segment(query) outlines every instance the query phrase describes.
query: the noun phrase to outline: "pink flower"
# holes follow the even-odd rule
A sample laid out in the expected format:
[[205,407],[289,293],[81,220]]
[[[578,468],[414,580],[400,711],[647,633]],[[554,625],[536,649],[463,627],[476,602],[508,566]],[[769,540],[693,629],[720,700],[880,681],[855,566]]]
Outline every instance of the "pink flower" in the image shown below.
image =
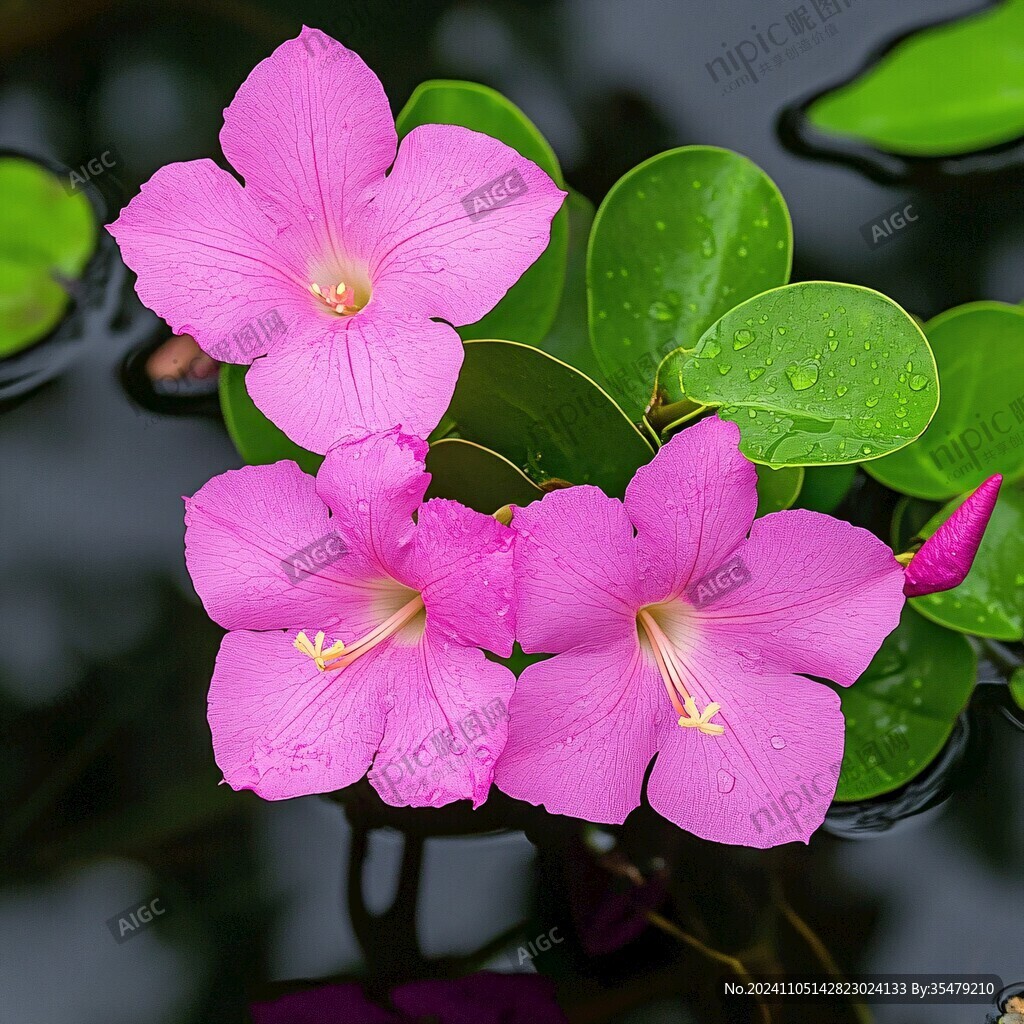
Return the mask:
[[970,570],[994,509],[1003,477],[997,474],[987,480],[971,493],[923,545],[907,566],[904,591],[907,597],[917,597],[955,588],[963,582]]
[[511,655],[514,630],[512,571],[513,531],[490,518],[443,498],[421,503],[430,478],[423,467],[426,444],[393,431],[334,447],[313,479],[290,461],[227,472],[206,483],[186,504],[186,561],[196,588],[210,616],[229,631],[222,641],[209,693],[209,718],[217,762],[233,789],[250,789],[270,800],[333,791],[357,782],[372,764],[371,781],[387,803],[437,806],[468,797],[478,806],[487,796],[495,761],[506,740],[507,701],[516,682],[510,670],[486,659],[480,648]]
[[646,794],[655,811],[706,840],[763,847],[808,837],[821,822],[834,793],[843,752],[844,723],[837,694],[807,674],[849,685],[857,679],[901,616],[903,574],[891,551],[867,531],[813,512],[794,509],[756,520],[756,469],[737,451],[738,427],[711,417],[677,435],[633,478],[622,503],[587,485],[556,491],[514,513],[518,640],[526,652],[556,655],[525,669],[510,705],[510,734],[494,778],[504,792],[555,811],[596,822],[619,823],[640,803],[645,772],[656,755]]
[[[424,437],[437,424],[451,397],[462,360],[462,345],[453,327],[474,323],[490,310],[548,245],[551,221],[565,196],[542,170],[499,141],[461,127],[427,124],[411,131],[398,150],[394,120],[380,82],[357,55],[321,32],[305,28],[255,68],[226,110],[220,145],[245,185],[207,159],[173,164],[159,170],[109,228],[137,279],[137,294],[179,334],[191,334],[206,353],[223,362],[254,363],[245,380],[259,408],[298,444],[321,454],[339,440],[401,424],[406,433]],[[492,186],[482,212],[469,197],[488,184]]]

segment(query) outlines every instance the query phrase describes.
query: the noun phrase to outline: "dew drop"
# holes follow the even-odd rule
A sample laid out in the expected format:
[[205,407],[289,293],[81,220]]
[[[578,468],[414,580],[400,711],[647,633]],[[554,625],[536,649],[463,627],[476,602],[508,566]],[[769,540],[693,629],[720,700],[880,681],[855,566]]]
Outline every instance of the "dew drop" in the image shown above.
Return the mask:
[[735,777],[725,770],[719,770],[717,777],[718,789],[722,794],[731,792],[735,784]]
[[842,398],[848,391],[848,387],[844,385],[840,385],[836,390],[836,396]]
[[927,387],[928,381],[926,377],[920,374],[915,374],[909,378],[909,387],[915,392],[920,391]]
[[724,364],[720,364],[718,368],[720,375],[727,375],[731,370],[731,365]]
[[701,357],[714,358],[718,356],[721,352],[721,346],[711,337],[705,345],[700,353]]
[[756,380],[763,375],[766,371],[764,367],[756,367],[748,370],[748,379],[752,382]]
[[818,381],[818,365],[812,362],[806,362],[799,364],[790,364],[786,369],[786,374],[794,390],[799,391],[807,390]]
[[785,740],[781,736],[775,735],[771,737],[770,743],[772,747],[777,750],[783,749],[786,745]]
[[878,404],[879,400],[879,396],[871,396],[866,399],[865,404],[867,407],[872,408]]

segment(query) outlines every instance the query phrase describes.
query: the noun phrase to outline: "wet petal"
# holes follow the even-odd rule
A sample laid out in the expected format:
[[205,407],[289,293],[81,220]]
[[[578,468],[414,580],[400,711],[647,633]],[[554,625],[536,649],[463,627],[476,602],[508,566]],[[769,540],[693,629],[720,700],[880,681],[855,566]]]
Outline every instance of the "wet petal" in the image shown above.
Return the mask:
[[208,713],[216,759],[228,784],[237,790],[249,788],[265,799],[281,799],[336,790],[357,782],[368,768],[382,736],[387,705],[374,652],[338,672],[321,672],[311,658],[294,649],[295,631],[276,631],[261,633],[243,631],[227,633],[222,643],[210,688]]
[[507,705],[516,682],[512,671],[486,659],[481,651],[447,640],[429,621],[429,611],[425,629],[421,617],[382,646],[374,668],[382,685],[386,681],[392,705],[370,779],[385,802],[397,806],[440,806],[461,799],[471,799],[475,808],[486,799],[493,777],[494,763],[504,747],[507,735]]
[[309,318],[311,310],[301,256],[276,238],[270,222],[255,206],[235,179],[208,159],[169,165],[157,171],[108,229],[118,242],[125,263],[137,274],[136,291],[144,304],[166,320],[175,334],[191,334],[203,350],[220,361],[246,363],[268,351],[278,339]]
[[696,671],[702,682],[689,681],[700,708],[713,699],[724,705],[714,720],[726,726],[721,736],[709,736],[671,722],[659,731],[659,751],[646,792],[652,807],[667,819],[698,836],[716,842],[765,848],[793,841],[806,841],[821,823],[834,795],[843,754],[844,722],[837,693],[827,687],[798,676],[771,675],[753,676],[710,660]]
[[413,587],[422,592],[432,622],[440,632],[467,646],[483,647],[505,657],[511,656],[514,637],[513,531],[492,518],[446,499],[433,499],[420,508],[415,536]]
[[645,604],[676,596],[726,562],[746,536],[757,510],[755,467],[738,451],[739,429],[712,416],[684,429],[667,443],[646,466],[640,467],[626,491],[625,507],[637,532],[638,559],[643,571]]
[[520,676],[510,706],[509,741],[494,773],[497,786],[510,796],[546,807],[550,812],[583,818],[592,822],[621,823],[640,802],[644,774],[656,749],[658,719],[674,720],[670,714],[672,709],[653,660],[642,655],[634,625],[604,637],[600,645],[573,650],[527,667]]
[[304,27],[299,37],[286,41],[254,68],[226,110],[220,140],[225,156],[245,180],[246,190],[275,223],[278,239],[293,241],[310,262],[331,254],[341,259],[356,257],[367,247],[358,241],[368,199],[366,189],[383,184],[384,174],[395,158],[397,139],[393,117],[381,83],[360,57],[323,32]]
[[736,551],[749,578],[692,614],[699,625],[701,641],[712,655],[738,656],[769,671],[808,673],[850,686],[865,670],[886,636],[898,625],[904,602],[902,569],[889,548],[868,531],[822,514],[804,510],[790,510],[769,515],[754,522],[749,540]]
[[513,527],[516,532],[515,567],[517,594],[517,638],[527,653],[559,653],[580,645],[600,645],[609,637],[634,628],[635,613],[640,604],[632,527],[621,503],[592,486],[578,486],[549,493],[540,501],[514,511]]
[[293,332],[265,358],[256,361],[246,376],[246,387],[258,407],[294,441],[306,449],[324,454],[335,443],[400,425],[407,434],[425,437],[436,427],[453,394],[463,356],[461,340],[449,325],[390,311],[374,300],[361,313],[345,318],[334,316],[300,335]]
[[[490,311],[548,245],[551,222],[565,196],[544,171],[500,141],[459,126],[432,124],[416,127],[403,139],[394,167],[371,208],[377,243],[370,263],[374,286],[391,306],[430,317],[441,317],[458,327],[474,322]],[[498,192],[503,198],[485,212],[474,213],[473,195],[488,184],[493,186],[484,202],[488,205]]]

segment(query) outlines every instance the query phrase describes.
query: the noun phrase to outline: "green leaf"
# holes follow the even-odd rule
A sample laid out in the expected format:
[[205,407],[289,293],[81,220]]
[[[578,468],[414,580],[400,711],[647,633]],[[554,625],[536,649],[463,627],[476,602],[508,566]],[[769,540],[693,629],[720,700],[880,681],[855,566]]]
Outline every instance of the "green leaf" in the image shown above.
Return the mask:
[[827,132],[868,142],[882,151],[911,156],[956,155],[1010,141],[1024,133],[1024,1],[1009,0],[988,11],[923,30],[905,38],[860,77],[816,100],[808,110],[809,121]]
[[593,205],[587,198],[570,189],[566,203],[569,225],[569,246],[565,285],[554,323],[538,347],[584,373],[606,390],[607,385],[590,344],[587,320],[586,258],[588,242],[595,212]]
[[1022,710],[1024,710],[1024,668],[1017,668],[1013,674],[1009,681],[1009,689],[1011,697],[1016,705]]
[[825,282],[807,282],[773,289],[732,309],[705,333],[680,368],[688,399],[719,408],[720,417],[737,423],[741,431],[740,450],[752,460],[774,466],[840,464],[874,459],[908,444],[925,429],[938,403],[938,382],[934,358],[921,329],[901,307],[880,293],[858,286]]
[[865,466],[866,471],[886,486],[919,498],[943,500],[972,489],[998,471],[1009,481],[1024,477],[1024,308],[997,302],[975,302],[948,310],[924,325],[939,369],[942,396],[935,418],[918,441],[898,453]]
[[441,497],[454,499],[477,511],[490,515],[507,504],[525,505],[544,496],[542,490],[514,465],[502,456],[470,441],[448,438],[431,443],[426,458],[426,468],[433,475],[425,498]]
[[804,480],[805,471],[803,467],[785,467],[777,470],[761,465],[755,466],[757,473],[757,517],[790,508],[800,493]]
[[846,465],[807,467],[803,484],[796,507],[828,514],[833,512],[843,500],[851,487],[856,475],[856,466],[852,464]]
[[965,638],[935,625],[905,607],[899,626],[884,642],[866,671],[851,688],[837,688],[846,720],[846,743],[836,798],[839,802],[865,800],[893,790],[913,779],[937,756],[950,736],[957,717],[969,700],[975,682],[977,666],[975,654]]
[[294,460],[306,472],[315,474],[323,460],[323,456],[303,449],[292,441],[258,409],[246,390],[245,377],[248,367],[236,364],[222,364],[218,384],[221,409],[227,430],[239,454],[246,463],[253,465],[269,464],[282,460]]
[[908,552],[914,542],[921,538],[921,531],[939,510],[936,503],[904,496],[898,501],[894,509],[890,529],[890,545],[895,553]]
[[630,417],[638,420],[650,401],[658,364],[672,348],[691,348],[708,327],[739,302],[788,280],[791,266],[792,230],[788,210],[775,184],[756,165],[734,152],[713,147],[697,146],[670,150],[639,164],[618,181],[601,204],[591,233],[587,271],[590,335],[596,358],[611,386],[611,393]]
[[65,314],[69,297],[59,278],[71,281],[80,276],[95,248],[97,231],[94,215],[88,200],[83,193],[67,193],[61,180],[41,166],[24,158],[0,158],[0,296],[0,359],[27,347],[49,334]]
[[[560,187],[564,187],[560,166],[548,142],[521,110],[494,89],[475,83],[453,80],[431,80],[418,86],[395,121],[400,139],[416,127],[430,123],[458,125],[486,134],[503,142],[544,170]],[[568,214],[564,206],[553,219],[549,246],[497,305],[477,323],[460,328],[459,333],[464,339],[506,337],[530,344],[538,344],[553,324],[559,304],[565,275],[568,241]]]
[[551,480],[595,484],[612,496],[621,497],[636,469],[653,458],[653,448],[604,391],[581,372],[534,347],[504,340],[477,340],[466,342],[464,364],[445,420],[462,439],[471,440],[505,457],[539,485]]
[[[912,599],[911,603],[916,610],[935,622],[961,632],[1003,640],[1024,640],[1024,492],[1004,483],[972,568],[960,586],[948,591]],[[922,538],[930,537],[968,495],[963,495],[940,511],[921,531]]]

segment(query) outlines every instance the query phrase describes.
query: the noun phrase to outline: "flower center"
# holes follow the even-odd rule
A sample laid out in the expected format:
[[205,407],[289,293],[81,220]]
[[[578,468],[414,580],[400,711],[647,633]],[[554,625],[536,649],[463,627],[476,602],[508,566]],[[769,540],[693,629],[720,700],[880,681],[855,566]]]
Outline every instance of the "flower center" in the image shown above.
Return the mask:
[[309,289],[312,294],[321,300],[330,310],[339,315],[350,316],[360,311],[366,303],[357,296],[355,288],[342,281],[335,285],[322,286],[315,282],[310,284]]
[[324,649],[325,634],[322,630],[316,633],[314,641],[310,641],[305,632],[299,632],[294,641],[295,648],[312,659],[320,671],[335,671],[346,667],[407,625],[424,607],[422,596],[417,594],[386,620],[349,646],[339,640]]
[[672,644],[650,610],[646,608],[640,610],[636,619],[648,638],[670,699],[679,716],[678,725],[685,728],[694,728],[706,735],[723,735],[725,726],[709,721],[722,709],[719,703],[709,703],[700,713],[693,697],[687,689],[682,680],[683,673]]

